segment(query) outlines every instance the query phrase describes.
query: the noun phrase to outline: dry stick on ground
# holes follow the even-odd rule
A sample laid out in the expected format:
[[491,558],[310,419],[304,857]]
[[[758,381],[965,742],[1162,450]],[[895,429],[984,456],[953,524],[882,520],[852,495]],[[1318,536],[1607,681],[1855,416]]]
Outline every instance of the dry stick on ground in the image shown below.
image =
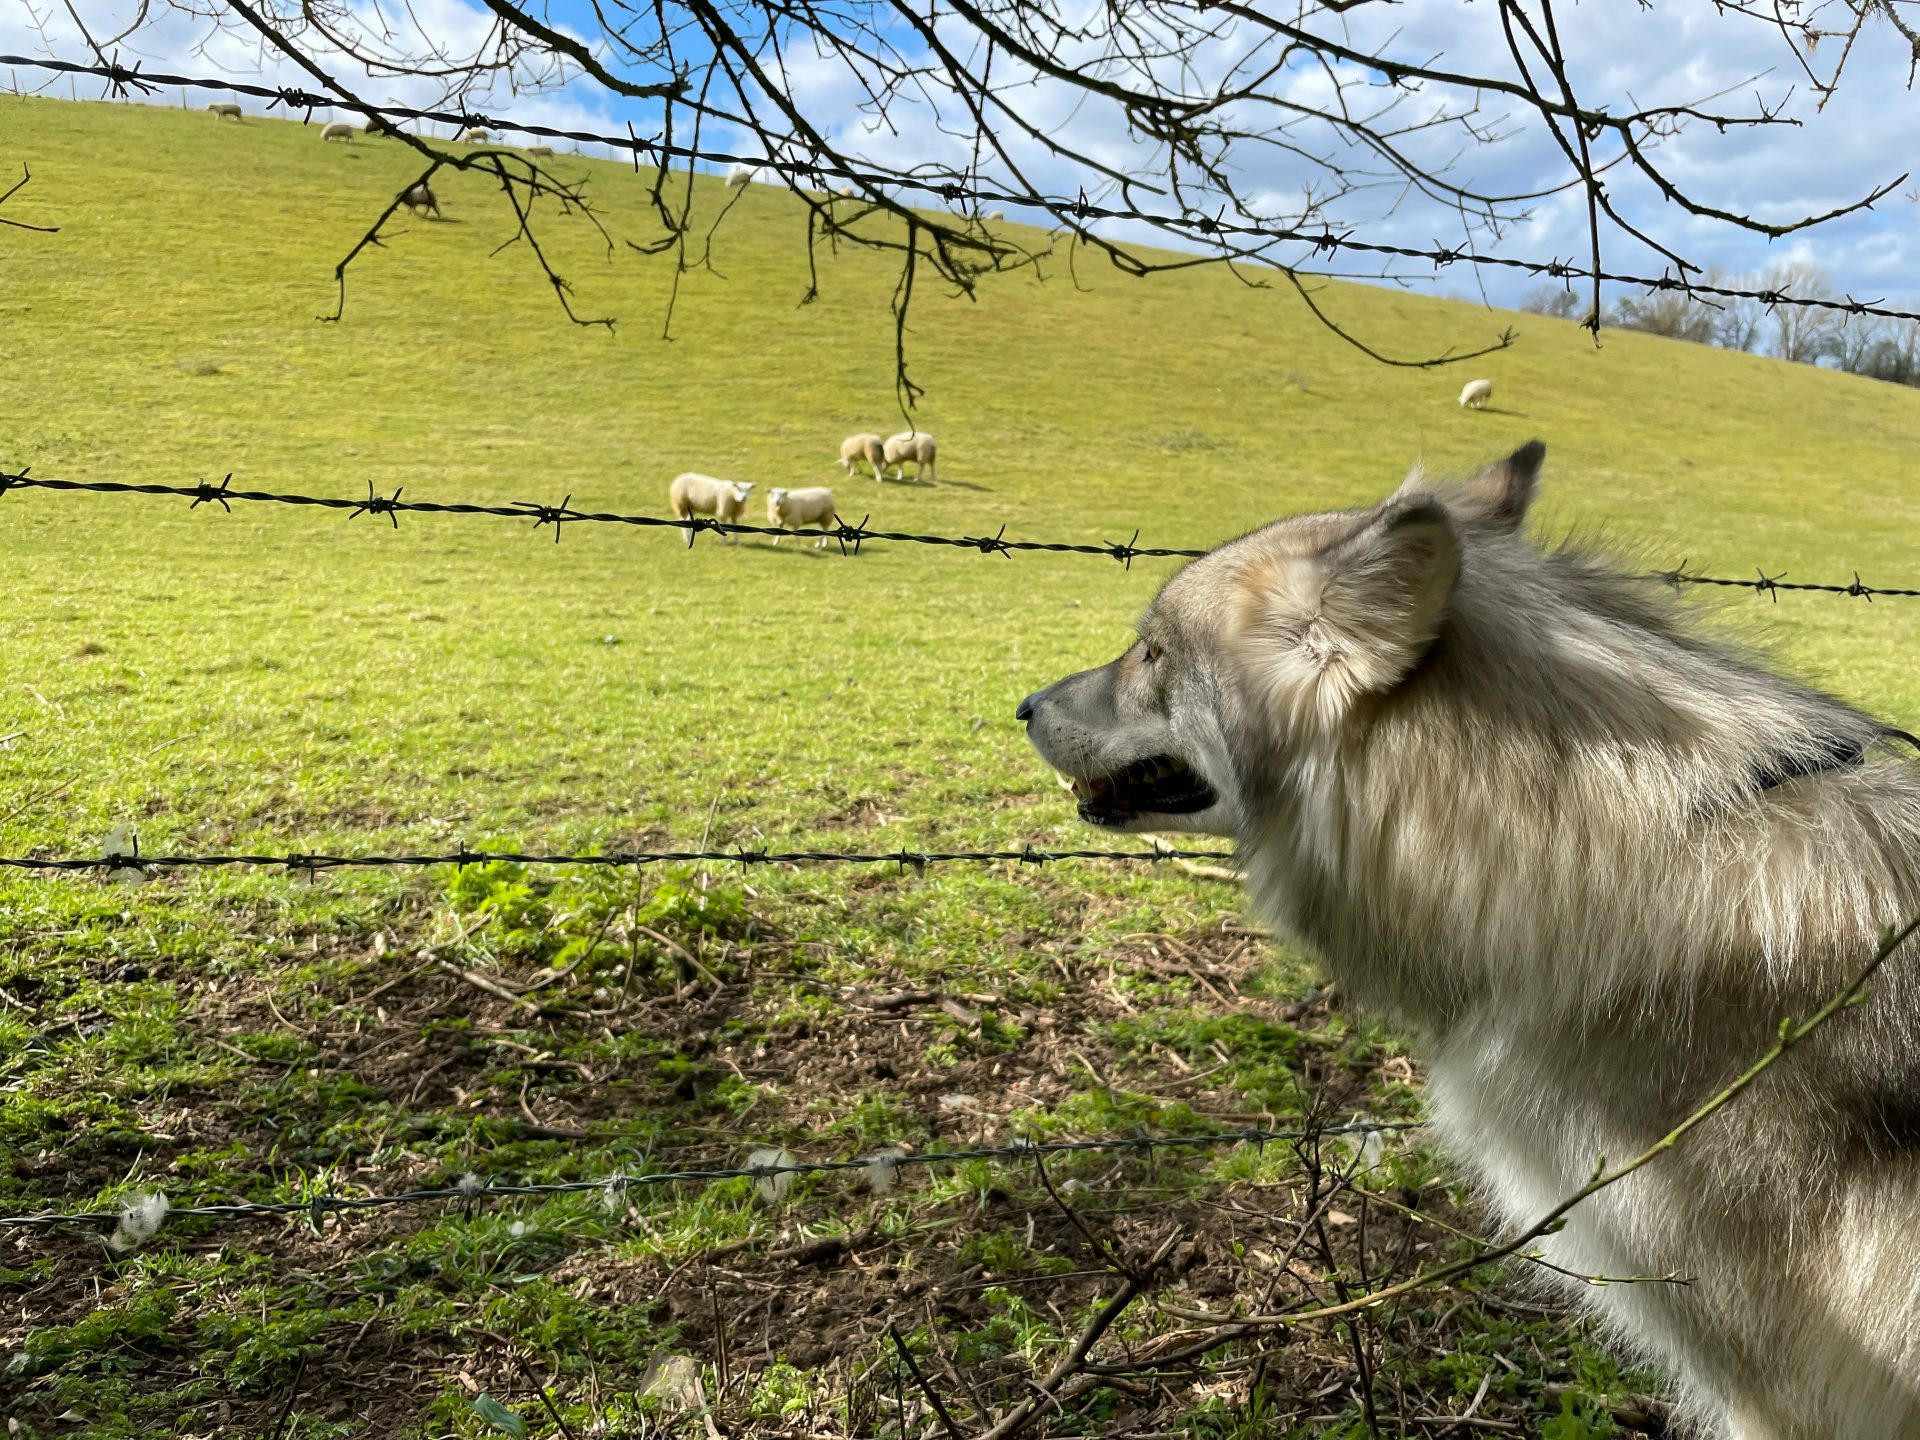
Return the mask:
[[896,1326],[889,1325],[888,1334],[899,1355],[906,1365],[912,1377],[927,1399],[946,1430],[951,1440],[965,1440],[958,1427],[941,1399],[923,1374]]
[[[1328,1177],[1320,1154],[1320,1139],[1317,1135],[1293,1147],[1306,1170],[1310,1215],[1308,1224],[1326,1274],[1330,1277],[1337,1299],[1344,1304],[1351,1296],[1326,1228],[1327,1207],[1342,1188],[1349,1188],[1350,1176],[1335,1174],[1331,1188],[1325,1190],[1325,1203],[1321,1203],[1323,1181]],[[1357,1315],[1348,1315],[1341,1320],[1355,1364],[1359,1394],[1370,1440],[1380,1440],[1381,1433],[1374,1392],[1374,1371]],[[1364,1285],[1364,1239],[1360,1246]]]
[[1602,1156],[1591,1179],[1518,1236],[1465,1259],[1446,1264],[1341,1304],[1291,1312],[1234,1316],[1161,1304],[1164,1313],[1189,1321],[1235,1327],[1291,1326],[1356,1314],[1516,1254],[1558,1228],[1566,1215],[1586,1200],[1641,1169],[1680,1144],[1683,1139],[1750,1088],[1771,1067],[1835,1017],[1867,1001],[1870,981],[1899,947],[1920,930],[1920,914],[1887,933],[1875,953],[1853,980],[1804,1020],[1783,1020],[1778,1041],[1735,1079],[1638,1155],[1609,1170]]
[[566,1440],[577,1440],[575,1433],[555,1406],[548,1394],[546,1387],[536,1376],[524,1356],[516,1352],[514,1358],[519,1369],[536,1394]]
[[[0,216],[0,223],[12,227],[39,233],[56,233],[60,227],[37,225]],[[4,205],[11,197],[25,187],[31,181],[31,172],[23,161],[22,170],[22,177],[4,192],[0,192],[0,205]]]

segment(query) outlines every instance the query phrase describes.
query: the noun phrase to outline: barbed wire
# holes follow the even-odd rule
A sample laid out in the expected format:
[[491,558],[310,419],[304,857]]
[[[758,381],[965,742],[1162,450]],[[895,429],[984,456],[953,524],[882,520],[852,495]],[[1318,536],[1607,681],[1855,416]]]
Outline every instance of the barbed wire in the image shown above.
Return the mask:
[[1100,555],[1129,566],[1135,558],[1196,558],[1208,553],[1203,549],[1140,547],[1138,529],[1130,542],[1096,544],[1006,539],[1004,523],[994,536],[947,536],[872,529],[865,516],[857,525],[840,520],[832,528],[797,529],[739,523],[698,516],[686,519],[634,514],[583,511],[571,508],[571,494],[557,506],[527,501],[504,505],[461,502],[408,501],[401,498],[403,485],[390,496],[377,495],[370,480],[365,500],[231,489],[231,473],[218,485],[203,481],[191,486],[102,481],[84,482],[32,477],[25,468],[15,472],[0,471],[0,498],[13,489],[28,488],[48,491],[175,496],[191,500],[190,509],[211,503],[230,513],[232,502],[256,502],[347,511],[349,519],[365,514],[388,517],[395,529],[401,513],[447,514],[531,521],[536,528],[553,525],[556,544],[566,523],[606,523],[681,530],[691,536],[707,533],[837,540],[843,553],[857,553],[865,541],[883,540],[1006,555],[1019,551]]
[[[231,472],[217,485],[204,480],[191,485],[102,481],[86,482],[34,477],[26,466],[15,472],[0,470],[0,497],[17,488],[62,493],[174,496],[190,500],[190,509],[214,503],[230,514],[233,502],[254,502],[345,511],[350,519],[366,514],[387,517],[396,530],[401,513],[440,514],[531,521],[536,529],[552,524],[556,544],[566,523],[610,523],[642,528],[677,529],[691,536],[705,533],[836,540],[843,553],[857,554],[865,541],[878,540],[972,551],[985,555],[1031,552],[1090,555],[1114,559],[1127,568],[1138,558],[1199,558],[1210,552],[1203,548],[1141,547],[1138,527],[1128,542],[1081,543],[1007,539],[1005,523],[991,536],[952,536],[873,529],[867,515],[856,525],[840,519],[829,529],[798,529],[723,521],[707,517],[679,518],[573,509],[571,493],[558,506],[529,501],[500,504],[403,500],[404,485],[388,496],[378,495],[370,481],[365,499],[233,489]],[[1689,571],[1687,560],[1674,569],[1650,572],[1644,577],[1670,584],[1749,589],[1776,600],[1779,591],[1813,592],[1860,598],[1920,598],[1920,588],[1875,586],[1862,581],[1857,569],[1848,583],[1798,582],[1756,567],[1756,579],[1727,578]]]
[[[1288,1131],[1249,1128],[1183,1135],[1114,1137],[1067,1141],[1018,1140],[1003,1145],[921,1153],[887,1149],[865,1157],[822,1161],[787,1161],[633,1174],[622,1172],[597,1179],[506,1184],[470,1174],[456,1184],[421,1188],[391,1194],[342,1195],[326,1190],[299,1200],[168,1206],[166,1216],[229,1220],[306,1213],[317,1226],[326,1215],[440,1201],[478,1202],[502,1197],[547,1197],[598,1192],[616,1197],[631,1190],[689,1182],[713,1182],[736,1179],[770,1180],[780,1176],[947,1166],[977,1161],[1017,1160],[1076,1153],[1152,1152],[1167,1149],[1198,1149],[1311,1141],[1323,1137],[1394,1133],[1424,1128],[1424,1121],[1367,1121]],[[74,1224],[110,1224],[122,1219],[123,1210],[0,1216],[0,1229],[43,1228]]]
[[1156,843],[1146,849],[1040,849],[1029,844],[1017,849],[961,851],[772,851],[741,848],[650,852],[626,851],[574,854],[467,849],[464,845],[449,853],[331,855],[296,851],[283,853],[142,855],[136,838],[121,847],[112,843],[97,855],[0,857],[0,869],[41,872],[201,870],[239,867],[270,868],[309,873],[346,869],[464,866],[500,862],[525,866],[580,866],[618,869],[656,864],[717,863],[743,866],[851,864],[895,865],[904,870],[949,863],[1015,863],[1035,866],[1074,860],[1153,862],[1176,860],[1231,864],[1236,858],[1231,852],[1180,849]]
[[1686,584],[1747,589],[1766,595],[1777,603],[1777,591],[1790,591],[1825,593],[1872,600],[1877,597],[1912,598],[1920,597],[1920,589],[1870,586],[1861,580],[1858,571],[1854,571],[1851,582],[1844,584],[1786,581],[1785,570],[1771,576],[1756,566],[1756,579],[1724,578],[1686,572],[1684,560],[1680,567],[1672,571],[1654,572],[1649,578],[1663,580],[1675,585]]
[[412,120],[606,146],[658,164],[674,159],[722,165],[743,164],[777,172],[791,180],[837,181],[925,193],[951,203],[963,200],[1035,208],[1080,221],[1137,221],[1170,232],[1210,238],[1243,237],[1271,243],[1299,243],[1319,254],[1346,252],[1429,262],[1436,271],[1460,264],[1516,270],[1533,276],[1568,281],[1595,280],[1649,290],[1758,301],[1770,309],[1780,305],[1920,322],[1920,312],[1891,308],[1878,301],[1791,295],[1776,289],[1752,290],[1694,280],[1668,272],[1652,277],[1610,271],[1558,259],[1542,261],[1439,244],[1426,248],[1357,239],[1353,232],[1229,221],[1191,208],[1173,215],[1091,202],[1083,192],[1072,197],[861,170],[775,156],[752,156],[675,144],[662,138],[561,128],[466,110],[442,110],[373,103],[291,86],[253,84],[228,77],[197,77],[143,70],[139,64],[89,63],[0,54],[0,65],[105,79],[116,96],[135,89],[150,93],[164,85],[241,94],[268,101],[270,106],[308,112],[329,106],[374,118]]

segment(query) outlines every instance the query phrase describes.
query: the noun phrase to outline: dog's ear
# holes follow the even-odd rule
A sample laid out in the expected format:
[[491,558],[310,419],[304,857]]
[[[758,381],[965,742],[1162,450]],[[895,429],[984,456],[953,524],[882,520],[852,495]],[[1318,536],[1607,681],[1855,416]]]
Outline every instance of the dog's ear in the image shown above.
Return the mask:
[[1511,534],[1521,527],[1537,493],[1539,475],[1545,455],[1544,443],[1535,439],[1465,481],[1450,485],[1432,481],[1416,468],[1395,494],[1394,500],[1410,499],[1419,495],[1431,495],[1444,501],[1461,524],[1488,534]]
[[1415,494],[1385,502],[1354,532],[1309,557],[1276,557],[1249,570],[1240,637],[1274,704],[1298,718],[1334,722],[1361,696],[1391,689],[1423,658],[1443,626],[1459,568],[1459,542],[1447,508],[1431,495]]

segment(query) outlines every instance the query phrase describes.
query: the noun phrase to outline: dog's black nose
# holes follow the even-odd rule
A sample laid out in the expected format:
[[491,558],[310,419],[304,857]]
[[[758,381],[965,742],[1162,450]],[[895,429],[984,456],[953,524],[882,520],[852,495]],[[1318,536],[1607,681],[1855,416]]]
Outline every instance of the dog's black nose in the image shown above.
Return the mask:
[[1016,720],[1023,722],[1030,722],[1034,713],[1036,697],[1042,692],[1033,692],[1022,699],[1016,710]]

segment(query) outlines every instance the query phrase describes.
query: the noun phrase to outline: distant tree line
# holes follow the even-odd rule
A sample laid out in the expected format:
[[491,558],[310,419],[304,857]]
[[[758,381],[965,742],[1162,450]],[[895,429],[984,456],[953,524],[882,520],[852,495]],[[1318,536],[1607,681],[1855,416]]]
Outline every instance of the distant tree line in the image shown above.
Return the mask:
[[[1678,291],[1647,291],[1615,300],[1605,315],[1611,325],[1728,349],[1767,354],[1799,363],[1824,364],[1844,371],[1894,383],[1920,387],[1920,322],[1786,305],[1768,306],[1758,299],[1723,299]],[[1830,273],[1818,265],[1798,261],[1778,263],[1759,276],[1730,277],[1712,270],[1704,278],[1704,284],[1812,298],[1841,298]],[[1591,297],[1579,290],[1549,283],[1529,291],[1520,308],[1536,313],[1579,321],[1589,312]]]

